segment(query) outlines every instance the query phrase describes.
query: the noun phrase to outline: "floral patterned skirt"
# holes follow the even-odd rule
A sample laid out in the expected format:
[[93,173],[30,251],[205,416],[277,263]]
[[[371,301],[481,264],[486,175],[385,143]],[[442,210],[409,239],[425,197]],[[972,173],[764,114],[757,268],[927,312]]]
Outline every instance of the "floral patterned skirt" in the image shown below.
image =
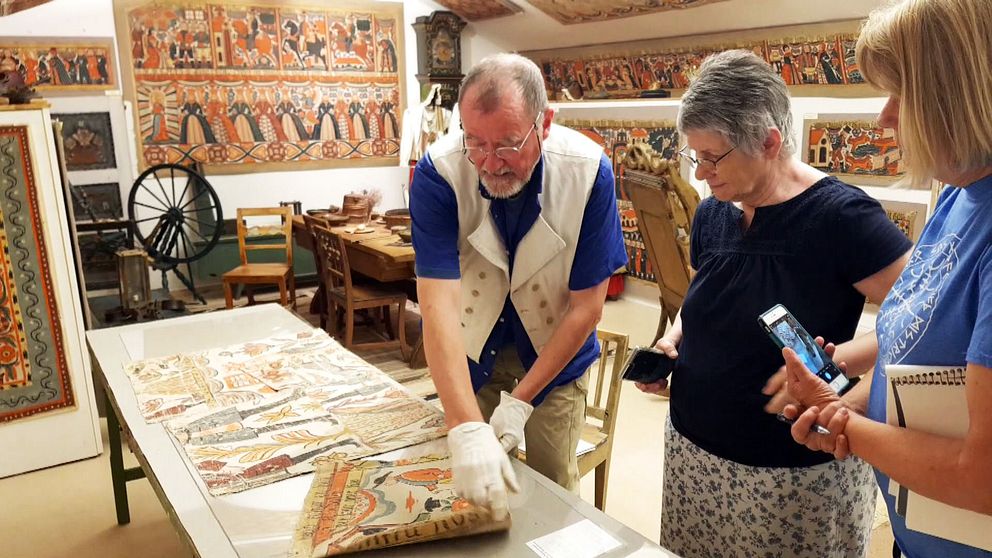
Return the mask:
[[669,417],[666,422],[664,458],[663,502],[660,545],[685,558],[715,557],[740,558],[764,557],[859,558],[865,556],[873,520],[877,489],[871,467],[856,457],[810,467],[794,468],[752,467],[721,458],[702,450],[675,430]]

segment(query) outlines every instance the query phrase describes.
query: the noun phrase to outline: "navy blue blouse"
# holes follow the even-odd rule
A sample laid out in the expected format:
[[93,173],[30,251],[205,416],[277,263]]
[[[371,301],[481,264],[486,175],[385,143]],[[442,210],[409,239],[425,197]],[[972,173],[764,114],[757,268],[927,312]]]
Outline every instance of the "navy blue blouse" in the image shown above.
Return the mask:
[[741,230],[743,212],[732,204],[709,198],[698,207],[691,231],[691,265],[698,271],[690,286],[682,308],[683,337],[677,371],[672,376],[671,418],[677,430],[698,446],[719,457],[752,466],[799,467],[824,463],[833,459],[829,454],[811,451],[793,441],[788,427],[762,409],[770,398],[760,393],[767,379],[784,363],[780,352],[756,320],[762,312],[781,302],[811,334],[839,344],[853,338],[866,299],[852,285],[883,269],[908,251],[912,244],[888,218],[879,203],[860,190],[828,176],[795,197],[780,204],[757,208],[749,229]]

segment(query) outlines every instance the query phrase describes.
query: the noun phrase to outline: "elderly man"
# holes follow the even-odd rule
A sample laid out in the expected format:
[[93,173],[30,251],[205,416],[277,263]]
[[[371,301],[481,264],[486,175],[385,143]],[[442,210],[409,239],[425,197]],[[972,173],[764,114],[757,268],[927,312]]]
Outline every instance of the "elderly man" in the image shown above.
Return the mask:
[[515,491],[517,483],[506,454],[525,439],[528,465],[569,490],[576,490],[578,478],[575,452],[584,418],[588,367],[599,354],[594,332],[602,312],[609,276],[626,263],[610,163],[599,146],[577,132],[553,124],[540,69],[519,55],[499,54],[483,59],[464,79],[459,96],[463,131],[442,137],[417,164],[411,188],[414,245],[427,360],[446,414],[455,486],[459,493],[474,503],[489,506],[498,517],[506,513],[507,487]]

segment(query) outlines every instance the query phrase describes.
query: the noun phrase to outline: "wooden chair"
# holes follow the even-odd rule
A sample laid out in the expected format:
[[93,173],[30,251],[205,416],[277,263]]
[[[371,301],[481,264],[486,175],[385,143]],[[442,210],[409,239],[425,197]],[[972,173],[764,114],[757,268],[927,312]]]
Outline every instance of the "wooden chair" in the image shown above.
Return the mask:
[[[598,361],[594,390],[590,392],[592,400],[587,399],[586,420],[580,435],[580,440],[592,445],[593,449],[577,455],[578,474],[580,478],[595,470],[594,489],[594,506],[600,510],[604,510],[617,411],[622,384],[621,375],[627,355],[629,340],[628,335],[597,329],[597,338],[601,344],[601,354]],[[517,457],[526,463],[526,452],[518,449]],[[603,402],[603,392],[609,378],[606,398]],[[611,366],[608,361],[611,354],[613,359]],[[582,442],[576,452],[582,449]]]
[[[601,353],[598,363],[594,390],[590,390],[592,401],[587,401],[586,420],[580,439],[593,445],[595,449],[578,456],[578,468],[580,478],[595,469],[594,490],[594,506],[600,510],[604,510],[618,405],[622,385],[621,374],[627,355],[629,339],[627,335],[597,329],[597,338],[601,343]],[[607,394],[604,403],[603,393],[607,378],[609,378]],[[611,354],[613,359],[609,366],[609,358]]]
[[[242,284],[246,286],[249,304],[255,304],[251,286],[261,284],[277,284],[280,292],[280,303],[285,306],[292,300],[292,305],[295,310],[295,279],[293,271],[292,234],[292,207],[276,207],[274,208],[237,208],[237,232],[241,265],[223,274],[222,280],[227,308],[233,308],[233,297],[232,284]],[[248,229],[245,222],[245,217],[263,217],[279,216],[281,220],[280,229],[283,239],[282,243],[264,244],[247,242]],[[257,250],[285,250],[285,261],[272,263],[249,263],[248,252]]]
[[311,246],[315,247],[312,252],[318,277],[318,286],[315,292],[310,312],[313,313],[319,313],[320,327],[326,330],[328,313],[328,308],[323,277],[325,277],[324,260],[318,254],[316,249],[317,243],[315,229],[316,226],[325,226],[327,223],[305,213],[302,217],[308,234],[311,240]]
[[[343,313],[344,325],[344,346],[349,349],[356,347],[371,349],[376,348],[399,347],[404,360],[409,360],[410,348],[406,343],[405,326],[405,309],[407,298],[406,294],[400,291],[387,289],[375,284],[355,284],[352,279],[345,242],[328,228],[316,223],[313,228],[315,239],[314,247],[324,269],[323,281],[327,298],[327,311],[330,327],[329,333],[337,337],[339,324],[339,314]],[[358,344],[354,342],[356,310],[371,309],[381,311],[381,315],[373,311],[373,317],[377,322],[380,318],[393,338]],[[394,303],[398,307],[396,328],[393,329],[390,316],[390,308]]]

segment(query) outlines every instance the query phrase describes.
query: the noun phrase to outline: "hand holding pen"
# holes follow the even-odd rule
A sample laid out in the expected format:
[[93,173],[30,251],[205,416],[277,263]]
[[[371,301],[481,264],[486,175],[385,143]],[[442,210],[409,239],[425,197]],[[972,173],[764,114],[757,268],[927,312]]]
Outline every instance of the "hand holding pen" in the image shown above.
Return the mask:
[[[823,435],[830,435],[831,433],[828,429],[815,423],[810,427],[810,432],[811,432]],[[796,420],[788,418],[782,413],[777,413],[776,418],[780,421],[789,424],[795,424]]]

